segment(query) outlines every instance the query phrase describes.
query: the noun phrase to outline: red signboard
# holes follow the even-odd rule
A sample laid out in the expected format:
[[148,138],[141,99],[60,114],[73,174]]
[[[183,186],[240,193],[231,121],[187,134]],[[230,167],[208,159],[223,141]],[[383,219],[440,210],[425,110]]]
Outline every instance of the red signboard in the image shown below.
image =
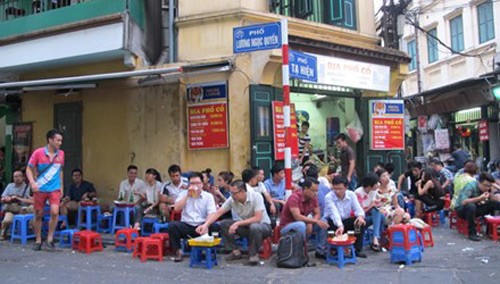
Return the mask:
[[377,150],[404,149],[404,122],[403,118],[372,118],[372,149]]
[[228,142],[227,111],[227,105],[226,101],[221,103],[214,103],[190,105],[188,107],[188,132],[189,150],[201,149],[228,148]]
[[479,130],[479,137],[480,141],[488,141],[489,139],[489,124],[487,120],[481,120],[479,123],[478,132]]
[[[272,103],[274,123],[274,148],[275,160],[284,160],[284,154],[286,135],[284,125],[283,102],[279,101],[273,101]],[[291,135],[292,143],[291,147],[292,157],[298,158],[298,136],[296,120],[295,108],[293,104],[291,104],[291,111],[290,109],[291,116],[290,120],[291,128]]]

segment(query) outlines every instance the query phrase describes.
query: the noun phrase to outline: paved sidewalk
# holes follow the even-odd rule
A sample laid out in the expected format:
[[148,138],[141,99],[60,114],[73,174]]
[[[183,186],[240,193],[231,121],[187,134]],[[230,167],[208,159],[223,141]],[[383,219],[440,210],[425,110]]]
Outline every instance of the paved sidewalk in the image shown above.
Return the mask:
[[114,251],[114,246],[108,246],[105,251],[88,255],[74,252],[70,249],[64,249],[54,252],[35,252],[31,250],[32,242],[25,246],[16,243],[0,242],[0,267],[1,283],[23,283],[35,281],[49,283],[142,283],[164,281],[179,283],[312,283],[415,283],[421,284],[434,283],[499,283],[500,275],[500,244],[485,237],[480,243],[472,242],[447,227],[440,227],[433,230],[435,247],[425,249],[422,263],[415,263],[411,266],[389,263],[389,252],[375,253],[365,247],[369,258],[359,259],[356,265],[346,265],[342,270],[335,266],[326,265],[324,261],[315,259],[311,252],[311,261],[316,262],[316,267],[289,270],[276,268],[274,257],[257,267],[246,266],[245,261],[226,263],[223,255],[219,255],[219,265],[210,270],[198,268],[189,268],[189,260],[185,259],[183,263],[175,263],[167,259],[163,262],[149,261],[143,264],[128,253]]

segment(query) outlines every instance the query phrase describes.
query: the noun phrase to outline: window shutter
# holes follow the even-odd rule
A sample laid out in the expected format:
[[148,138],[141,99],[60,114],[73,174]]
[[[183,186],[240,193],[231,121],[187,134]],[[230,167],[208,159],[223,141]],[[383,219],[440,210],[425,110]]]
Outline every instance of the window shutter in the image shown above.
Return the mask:
[[313,14],[313,0],[295,0],[294,3],[294,11],[295,17],[300,18],[305,18]]
[[324,0],[325,16],[325,23],[332,24],[342,24],[344,20],[344,0]]

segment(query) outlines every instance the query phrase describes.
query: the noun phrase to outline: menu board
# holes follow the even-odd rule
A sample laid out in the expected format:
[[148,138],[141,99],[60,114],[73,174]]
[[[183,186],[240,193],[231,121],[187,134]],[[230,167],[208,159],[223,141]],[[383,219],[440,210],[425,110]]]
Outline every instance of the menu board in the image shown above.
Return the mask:
[[207,149],[228,148],[227,102],[215,102],[213,103],[206,103],[202,104],[188,105],[188,144],[190,150]]
[[[275,160],[284,160],[284,153],[286,142],[286,134],[284,124],[283,102],[279,101],[273,101],[272,104],[273,115],[274,125],[274,152]],[[298,158],[298,135],[296,115],[295,111],[295,107],[292,103],[290,106],[290,132],[292,145],[291,146],[291,152],[293,158]]]
[[401,100],[371,100],[369,105],[370,117],[370,146],[371,150],[403,150],[405,137],[404,133],[404,102]]

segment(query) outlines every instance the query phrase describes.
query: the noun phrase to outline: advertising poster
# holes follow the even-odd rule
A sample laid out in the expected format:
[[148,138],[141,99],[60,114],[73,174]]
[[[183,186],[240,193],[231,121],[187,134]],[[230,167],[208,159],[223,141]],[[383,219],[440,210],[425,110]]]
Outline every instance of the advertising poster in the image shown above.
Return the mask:
[[32,123],[18,123],[13,125],[13,137],[12,141],[13,149],[13,169],[20,168],[25,168],[29,159],[32,149]]
[[403,100],[371,100],[369,105],[370,117],[370,146],[371,150],[404,150],[404,141],[405,137],[404,133],[404,104]]
[[188,144],[190,150],[209,149],[228,148],[228,134],[227,111],[227,102],[218,102],[216,103],[209,103],[192,105],[188,105]]
[[[283,102],[279,101],[273,101],[272,104],[273,115],[274,125],[274,156],[275,160],[284,160],[284,152],[286,139],[286,135],[284,125]],[[298,136],[297,123],[295,111],[295,107],[292,103],[290,111],[291,115],[290,120],[292,145],[291,146],[292,158],[298,158]]]
[[449,149],[450,147],[450,142],[448,129],[436,129],[434,132],[435,140],[435,144],[436,144],[435,148],[438,149],[444,150],[445,149]]
[[214,82],[199,84],[187,85],[187,99],[188,103],[197,103],[209,100],[222,99],[227,99],[227,83],[222,81],[220,82]]

